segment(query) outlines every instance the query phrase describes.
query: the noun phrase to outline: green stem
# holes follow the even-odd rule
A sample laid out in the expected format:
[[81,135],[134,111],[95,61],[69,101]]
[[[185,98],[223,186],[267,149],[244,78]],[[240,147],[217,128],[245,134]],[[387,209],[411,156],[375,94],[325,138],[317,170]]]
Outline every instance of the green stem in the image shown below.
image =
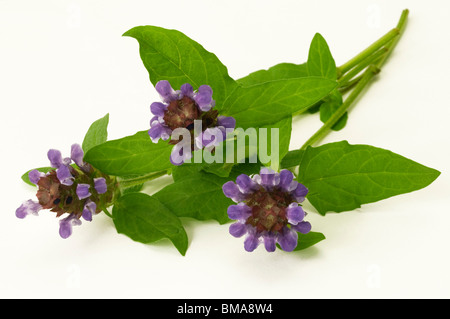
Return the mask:
[[312,145],[320,140],[327,134],[331,128],[345,113],[349,107],[356,99],[363,90],[375,75],[379,73],[379,69],[371,64],[366,70],[363,74],[362,78],[358,83],[345,101],[314,135],[310,137],[300,149],[305,150],[308,146]]
[[109,213],[107,209],[103,209],[103,211],[108,217],[113,218],[113,216]]
[[[407,9],[403,11],[397,26],[398,27],[392,30],[396,30],[398,37],[390,40],[386,46],[389,51],[377,61],[376,59],[375,64],[370,64],[358,81],[353,90],[345,101],[314,135],[310,137],[300,149],[304,151],[307,147],[312,145],[320,140],[327,134],[328,134],[332,126],[344,115],[347,110],[361,93],[375,75],[379,73],[381,66],[383,66],[388,56],[393,50],[397,44],[400,37],[403,33],[406,26],[406,22],[409,11]],[[387,38],[385,34],[383,38]],[[378,43],[382,38],[377,41]],[[358,62],[361,62],[363,59]]]
[[349,82],[362,71],[371,64],[373,64],[378,60],[384,55],[386,55],[389,50],[387,47],[383,47],[376,52],[365,59],[359,64],[350,70],[349,72],[342,76],[342,77],[338,82],[340,87],[348,86],[347,85],[348,81]]
[[343,95],[344,94],[354,88],[355,85],[361,80],[362,76],[362,74],[354,78],[345,84],[344,86],[338,87],[339,92]]
[[134,178],[124,179],[119,180],[118,182],[121,188],[126,188],[134,186],[143,184],[144,183],[155,179],[165,175],[168,173],[165,169],[164,171],[161,171],[152,173],[145,175],[139,176]]
[[343,75],[357,65],[377,51],[382,47],[393,40],[394,38],[399,36],[400,32],[399,28],[394,28],[387,33],[368,47],[353,58],[339,67],[338,68],[338,74]]
[[381,59],[376,65],[380,68],[386,61],[395,48],[401,36],[404,32],[405,28],[406,28],[407,18],[409,14],[409,10],[405,8],[405,11],[404,9],[397,25],[397,29],[399,30],[399,36],[395,38],[389,43],[385,46],[389,49],[386,55],[381,58]]

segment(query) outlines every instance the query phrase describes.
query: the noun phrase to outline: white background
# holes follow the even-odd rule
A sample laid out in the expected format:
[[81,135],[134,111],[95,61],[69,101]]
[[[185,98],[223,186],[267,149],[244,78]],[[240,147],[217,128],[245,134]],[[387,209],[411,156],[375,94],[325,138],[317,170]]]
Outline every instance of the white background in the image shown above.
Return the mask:
[[[1,132],[0,297],[7,298],[444,298],[450,297],[450,259],[449,255],[450,201],[448,122],[450,117],[449,92],[449,1],[237,1],[128,1],[0,0],[0,78]],[[31,168],[47,165],[46,153],[49,148],[56,148],[69,155],[71,143],[80,142],[92,121],[110,113],[109,139],[116,139],[149,128],[150,102],[159,100],[139,56],[137,40],[120,36],[135,25],[153,25],[180,30],[218,56],[235,79],[282,62],[302,63],[306,60],[310,41],[316,32],[320,32],[328,43],[339,66],[395,26],[403,8],[411,9],[406,33],[381,73],[350,112],[348,124],[344,130],[329,135],[323,143],[342,140],[385,148],[441,171],[441,176],[425,189],[364,206],[357,211],[319,216],[307,202],[308,218],[314,230],[324,233],[327,239],[307,250],[291,254],[280,251],[270,254],[261,247],[253,253],[245,253],[242,240],[230,237],[227,225],[183,219],[189,238],[189,249],[183,258],[167,240],[150,245],[143,245],[117,233],[111,220],[103,214],[75,229],[71,238],[64,240],[58,236],[58,221],[49,211],[19,221],[13,213],[24,200],[34,197],[35,190],[20,181],[21,174]],[[315,114],[295,119],[291,149],[298,148],[321,124]],[[166,178],[148,186],[145,190],[152,192],[171,180]]]

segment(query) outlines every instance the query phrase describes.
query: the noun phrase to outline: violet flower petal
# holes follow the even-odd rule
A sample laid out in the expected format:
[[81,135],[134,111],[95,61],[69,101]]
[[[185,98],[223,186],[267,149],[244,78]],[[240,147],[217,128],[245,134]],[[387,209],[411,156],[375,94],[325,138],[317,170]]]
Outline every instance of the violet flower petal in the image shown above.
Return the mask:
[[292,172],[286,169],[285,169],[281,171],[279,175],[280,175],[280,181],[279,186],[284,190],[290,192],[288,191],[292,191],[289,188],[293,180],[294,176]]
[[234,129],[236,126],[236,121],[233,117],[219,116],[218,116],[217,120],[217,124],[218,126],[222,126],[225,128]]
[[294,230],[299,232],[303,234],[306,234],[310,232],[312,227],[310,223],[305,221],[301,221],[303,222],[300,222],[296,225],[292,226],[291,229],[295,229]]
[[89,199],[86,203],[82,212],[82,217],[87,221],[92,221],[92,217],[96,212],[97,207],[96,203],[90,200]]
[[242,175],[237,176],[236,181],[237,186],[238,186],[240,191],[245,194],[251,193],[256,190],[258,189],[258,184],[252,180],[249,176],[245,174],[240,174]]
[[206,112],[210,110],[213,106],[214,102],[212,99],[212,95],[213,93],[212,88],[207,85],[204,85],[200,86],[197,93],[194,97],[194,99],[198,106],[201,111]]
[[63,161],[61,153],[59,150],[51,149],[50,149],[47,154],[47,156],[50,162],[52,168],[59,168],[63,163]]
[[169,82],[165,80],[162,80],[157,83],[156,82],[155,88],[161,97],[161,98],[165,103],[169,103],[174,100],[178,99],[178,95],[176,91],[174,91]]
[[233,236],[238,238],[243,236],[247,231],[247,225],[244,225],[246,224],[239,222],[237,222],[229,226],[229,233]]
[[301,202],[303,202],[304,201],[306,196],[308,193],[308,189],[302,184],[298,183],[297,187],[296,188],[292,193],[292,194],[296,200],[296,201]]
[[57,178],[59,179],[60,183],[67,186],[71,186],[73,183],[72,179],[74,178],[71,173],[67,165],[61,165],[56,171]]
[[59,233],[62,238],[65,239],[71,236],[72,232],[72,227],[75,226],[81,225],[81,221],[80,221],[73,212],[69,216],[59,221],[60,224]]
[[276,236],[275,236],[272,234],[267,234],[263,236],[264,245],[266,250],[269,252],[274,252],[276,249]]
[[71,158],[75,163],[77,166],[81,167],[85,164],[83,160],[84,154],[84,153],[80,145],[78,144],[73,144],[71,147]]
[[298,240],[298,236],[297,232],[293,230],[286,227],[285,227],[282,232],[278,237],[278,242],[283,250],[289,252],[293,251],[296,248]]
[[305,215],[303,208],[296,203],[293,203],[289,205],[287,209],[287,214],[288,222],[293,225],[296,225],[304,219]]
[[89,191],[90,185],[88,184],[83,184],[81,183],[77,185],[76,192],[77,195],[80,200],[85,199],[91,196],[91,194]]
[[172,149],[170,157],[170,160],[172,164],[178,166],[182,164],[186,161],[192,158],[191,146],[187,143],[183,143],[182,141],[178,143],[172,148]]
[[186,83],[182,85],[180,89],[183,96],[184,97],[194,98],[193,97],[194,92],[192,85],[188,83]]
[[41,177],[45,176],[45,174],[36,170],[31,170],[28,175],[30,182],[37,185]]
[[153,122],[151,127],[148,132],[149,135],[152,140],[153,143],[158,143],[159,138],[160,139],[165,140],[169,139],[170,136],[172,132],[169,128],[162,124],[158,122]]
[[30,200],[25,201],[19,208],[17,208],[15,213],[16,217],[22,219],[31,214],[34,215],[38,215],[38,213],[42,208],[42,207],[39,203],[34,201],[30,199]]
[[167,105],[163,103],[159,102],[153,102],[150,107],[152,114],[159,117],[163,117],[165,112],[167,109]]
[[227,210],[227,213],[230,219],[237,220],[244,220],[248,218],[251,214],[251,208],[247,206],[247,205],[243,203],[240,203],[236,205],[230,205]]
[[255,234],[249,234],[244,241],[244,248],[247,252],[251,252],[255,250],[258,246],[260,244],[259,237]]
[[225,183],[222,188],[223,191],[225,196],[232,199],[233,201],[238,202],[239,202],[245,199],[245,198],[244,194],[241,193],[238,187],[234,182],[230,181],[229,181]]
[[106,179],[102,177],[98,178],[94,178],[94,187],[98,194],[102,194],[106,193],[107,189]]

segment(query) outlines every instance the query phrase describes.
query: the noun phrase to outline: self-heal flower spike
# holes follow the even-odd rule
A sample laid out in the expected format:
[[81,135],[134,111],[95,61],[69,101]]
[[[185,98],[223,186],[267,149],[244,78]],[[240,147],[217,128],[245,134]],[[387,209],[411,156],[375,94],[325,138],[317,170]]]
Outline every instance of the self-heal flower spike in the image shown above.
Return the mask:
[[246,236],[244,243],[244,249],[250,252],[255,250],[262,242],[269,253],[275,251],[277,242],[284,251],[293,251],[297,245],[298,237],[298,232],[305,234],[311,230],[311,224],[303,219],[307,215],[299,203],[303,202],[308,192],[306,187],[294,180],[292,172],[283,169],[279,174],[267,168],[262,168],[259,174],[251,176],[244,174],[239,175],[236,179],[236,183],[229,181],[223,185],[223,193],[238,204],[229,206],[227,211],[229,218],[236,221],[229,229],[231,235],[238,237]]
[[71,158],[62,158],[60,151],[52,149],[48,153],[48,157],[51,165],[54,169],[45,174],[36,170],[29,171],[29,180],[39,187],[36,196],[39,201],[27,200],[15,211],[18,218],[24,218],[29,215],[38,215],[38,212],[45,209],[55,212],[58,218],[67,213],[68,216],[60,219],[59,226],[59,233],[62,238],[68,238],[72,233],[73,226],[81,225],[81,218],[87,221],[91,221],[93,216],[112,204],[117,188],[115,179],[101,172],[90,165],[90,164],[83,161],[84,154],[80,145],[74,144],[71,148]]
[[[219,116],[217,111],[213,109],[215,102],[212,97],[214,91],[207,85],[201,85],[196,92],[189,83],[183,84],[179,90],[174,90],[168,81],[162,80],[157,83],[155,87],[161,98],[162,102],[153,102],[150,107],[153,116],[150,122],[149,136],[154,143],[158,143],[160,139],[165,140],[169,140],[174,130],[181,128],[189,131],[191,142],[175,139],[173,139],[168,143],[176,145],[172,150],[171,161],[174,165],[179,165],[191,157],[185,150],[190,148],[190,151],[199,150],[205,148],[211,151],[223,141],[226,137],[227,129],[234,129],[236,125],[235,119],[231,117]],[[201,122],[201,132],[196,132],[194,137],[195,120]]]

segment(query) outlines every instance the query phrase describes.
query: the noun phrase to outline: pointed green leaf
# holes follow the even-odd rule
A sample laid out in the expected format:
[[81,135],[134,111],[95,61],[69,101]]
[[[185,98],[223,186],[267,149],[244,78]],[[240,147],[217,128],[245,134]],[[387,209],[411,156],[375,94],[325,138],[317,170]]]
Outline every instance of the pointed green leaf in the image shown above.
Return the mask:
[[199,170],[195,165],[188,165],[184,164],[178,167],[173,170],[173,175],[175,182],[162,189],[152,196],[157,199],[179,217],[188,217],[200,220],[215,220],[222,224],[229,222],[227,211],[228,206],[232,205],[234,201],[224,196],[222,188],[223,184],[231,180],[235,180],[238,175],[243,173],[248,174],[253,174],[259,172],[260,165],[247,163],[235,165],[229,176],[225,178]]
[[336,65],[329,48],[327,43],[323,37],[318,33],[316,33],[311,43],[308,57],[307,66],[308,74],[311,76],[318,76],[327,78],[331,80],[337,80],[337,72]]
[[197,170],[197,171],[191,171],[189,178],[183,177],[179,180],[165,187],[152,196],[157,199],[172,211],[177,217],[188,217],[200,220],[217,220],[221,225],[229,221],[227,214],[227,207],[233,203],[230,199],[224,196],[222,189],[223,184],[230,179],[220,177],[216,175]]
[[306,109],[322,99],[326,96],[337,86],[337,82],[325,78],[317,77],[308,77],[304,78],[298,78],[268,82],[248,87],[237,87],[228,98],[225,103],[226,106],[222,113],[233,117],[237,120],[238,126],[243,128],[254,127],[259,127],[277,122],[292,114]]
[[260,70],[252,73],[236,81],[243,86],[250,86],[278,80],[283,80],[295,78],[305,77],[309,76],[307,68],[306,63],[301,64],[285,63],[280,63],[266,70]]
[[85,136],[82,144],[82,148],[85,153],[93,147],[107,141],[107,129],[109,121],[109,114],[106,114],[103,118],[99,119],[92,123],[87,132]]
[[[320,107],[320,120],[324,123],[330,118],[343,103],[343,99],[341,94],[338,90],[334,90],[331,94],[324,99]],[[338,131],[345,127],[348,119],[348,114],[347,112],[330,128],[333,130]]]
[[298,232],[298,242],[297,246],[294,250],[294,251],[298,251],[303,250],[312,246],[325,239],[325,235],[319,232],[313,232],[311,231],[310,233],[304,234]]
[[184,257],[188,246],[188,238],[180,220],[168,209],[156,199],[144,193],[129,193],[119,198],[114,205],[112,214],[114,223],[118,233],[124,234],[132,239],[132,240],[146,244],[152,243],[165,238],[169,239]]
[[414,191],[426,187],[438,177],[441,172],[425,166],[387,150],[367,145],[351,145],[346,141],[341,141],[320,146],[315,148],[309,147],[304,151],[299,167],[298,181],[303,184],[309,189],[308,199],[321,215],[331,211],[338,212],[349,211],[359,208],[362,204],[371,203],[397,195]]
[[168,169],[173,166],[170,161],[170,155],[172,146],[165,141],[161,141],[156,144],[152,142],[146,131],[142,131],[130,136],[119,139],[106,142],[96,146],[89,150],[85,155],[84,160],[100,170],[104,173],[115,176],[141,175]]
[[213,53],[207,51],[198,43],[177,30],[171,30],[153,26],[138,26],[124,33],[124,36],[134,37],[139,43],[141,59],[149,73],[151,82],[155,85],[159,80],[168,80],[174,89],[179,89],[183,83],[190,83],[196,89],[200,86],[205,84],[210,86],[213,90],[213,96],[219,109],[222,105],[224,100],[235,88],[237,84],[228,74],[227,69]]

